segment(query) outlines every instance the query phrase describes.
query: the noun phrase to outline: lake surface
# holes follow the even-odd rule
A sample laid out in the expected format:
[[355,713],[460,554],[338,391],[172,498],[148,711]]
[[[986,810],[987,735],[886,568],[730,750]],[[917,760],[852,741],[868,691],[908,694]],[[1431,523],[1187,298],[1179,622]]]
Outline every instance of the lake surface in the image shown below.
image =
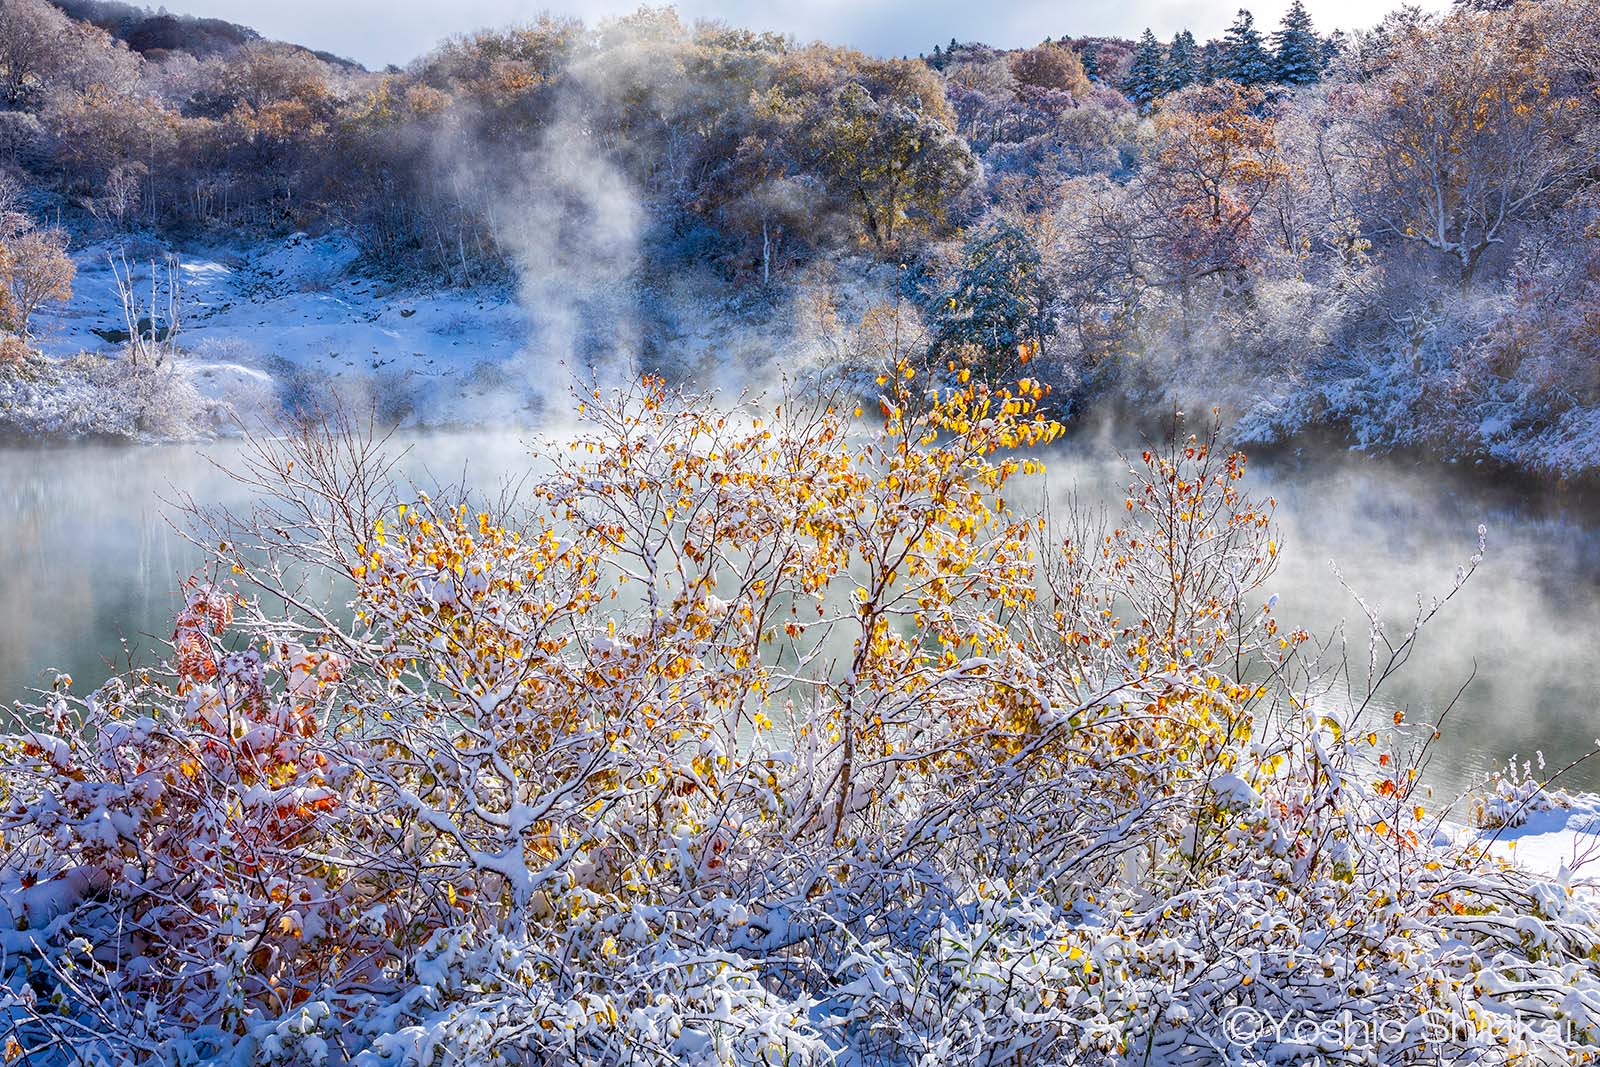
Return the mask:
[[[1488,525],[1488,556],[1477,574],[1427,631],[1407,671],[1385,691],[1385,711],[1404,707],[1411,719],[1431,719],[1477,668],[1475,680],[1452,713],[1431,776],[1439,786],[1453,789],[1514,754],[1529,759],[1542,750],[1552,769],[1596,745],[1600,721],[1600,517],[1518,492],[1490,488],[1446,468],[1422,468],[1350,454],[1312,466],[1294,461],[1253,462],[1247,483],[1256,493],[1276,496],[1284,544],[1280,567],[1268,589],[1280,595],[1277,613],[1282,622],[1325,634],[1347,619],[1353,654],[1363,656],[1367,624],[1328,563],[1336,559],[1346,581],[1382,612],[1391,635],[1403,634],[1419,593],[1442,595],[1477,545],[1477,525]],[[85,692],[130,656],[143,663],[171,631],[179,584],[202,560],[173,530],[174,501],[185,492],[203,503],[245,507],[250,495],[218,468],[240,452],[236,442],[193,445],[0,445],[0,695],[7,703],[65,670]],[[401,467],[423,484],[462,481],[489,489],[530,466],[518,435],[498,433],[423,433],[394,439],[409,451]],[[1120,506],[1128,475],[1110,446],[1069,444],[1050,461],[1051,493]],[[1569,786],[1600,789],[1599,758],[1570,777]]]

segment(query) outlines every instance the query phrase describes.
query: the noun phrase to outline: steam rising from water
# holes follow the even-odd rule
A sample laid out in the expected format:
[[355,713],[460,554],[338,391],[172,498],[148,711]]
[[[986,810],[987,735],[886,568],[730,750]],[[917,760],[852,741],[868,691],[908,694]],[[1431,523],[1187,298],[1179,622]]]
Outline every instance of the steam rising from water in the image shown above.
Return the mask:
[[[671,17],[643,12],[596,30],[594,52],[579,44],[558,81],[528,92],[524,104],[537,118],[453,110],[450,130],[434,148],[435,160],[469,213],[485,219],[495,245],[509,256],[529,330],[525,352],[501,369],[547,417],[565,409],[568,392],[632,379],[641,369],[684,378],[727,394],[763,387],[796,365],[822,356],[822,345],[807,318],[804,287],[791,275],[775,290],[765,290],[747,277],[732,285],[721,269],[699,261],[693,219],[677,219],[661,207],[689,179],[690,162],[676,128],[704,107],[705,86],[680,75],[691,38]],[[778,181],[769,192],[775,204],[820,229],[834,224],[819,207],[800,208],[801,192]],[[892,267],[862,284],[882,298],[896,283]],[[487,416],[515,418],[525,411],[489,411]],[[612,135],[627,115],[628,135]],[[659,236],[683,228],[689,236]]]
[[[1280,569],[1264,592],[1280,594],[1276,612],[1282,622],[1325,635],[1346,620],[1354,659],[1361,659],[1366,622],[1327,565],[1335,558],[1352,586],[1382,611],[1390,634],[1402,633],[1420,594],[1447,592],[1456,568],[1476,550],[1478,523],[1489,526],[1489,553],[1482,568],[1427,632],[1407,672],[1386,692],[1385,712],[1404,707],[1412,720],[1431,720],[1476,669],[1476,679],[1449,721],[1433,771],[1434,782],[1450,789],[1513,754],[1530,759],[1541,748],[1553,766],[1592,747],[1600,727],[1600,679],[1593,670],[1595,633],[1600,633],[1600,527],[1594,516],[1565,515],[1439,472],[1343,455],[1314,465],[1253,464],[1245,484],[1260,495],[1275,495],[1284,535]],[[206,503],[243,507],[240,488],[205,461],[207,453],[225,462],[238,446],[223,443],[130,449],[104,446],[0,448],[0,538],[6,549],[0,587],[0,699],[11,700],[33,685],[48,684],[47,668],[69,670],[82,690],[99,682],[125,635],[131,652],[146,663],[170,630],[178,584],[199,560],[170,533],[160,500],[182,489]],[[396,439],[413,449],[401,468],[424,484],[461,482],[488,491],[534,467],[521,438],[512,433],[429,433]],[[1074,490],[1087,506],[1119,503],[1129,477],[1110,449],[1073,442],[1049,460],[1052,499],[1061,501]],[[1568,784],[1600,789],[1600,767],[1593,767]]]
[[674,44],[670,28],[642,17],[638,25],[620,23],[603,30],[604,48],[584,55],[582,43],[557,83],[534,90],[529,106],[542,111],[534,147],[509,148],[484,132],[508,121],[502,117],[466,116],[440,148],[440,161],[475,211],[487,219],[497,246],[510,256],[516,273],[518,298],[531,326],[527,349],[510,371],[521,376],[530,396],[555,406],[571,388],[629,379],[636,373],[645,333],[638,280],[644,234],[649,220],[644,191],[629,172],[627,153],[647,150],[606,136],[618,113],[634,110],[646,115],[671,111],[670,95],[686,91],[666,53]]
[[[561,93],[555,116],[535,149],[525,155],[511,198],[487,206],[499,241],[517,263],[519,297],[533,329],[532,354],[523,357],[523,368],[535,394],[548,397],[549,386],[560,383],[623,380],[632,377],[641,338],[629,280],[638,263],[645,213],[633,183],[598,147],[580,102],[585,90],[570,87]],[[580,65],[572,74],[583,85],[594,75],[593,67]]]

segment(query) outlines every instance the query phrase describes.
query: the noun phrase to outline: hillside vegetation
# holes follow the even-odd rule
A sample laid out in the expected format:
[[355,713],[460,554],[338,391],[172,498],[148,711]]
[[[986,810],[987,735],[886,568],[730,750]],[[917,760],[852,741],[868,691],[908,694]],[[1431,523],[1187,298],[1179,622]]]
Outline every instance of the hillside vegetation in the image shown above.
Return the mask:
[[[895,321],[900,351],[936,368],[956,362],[1001,380],[1025,357],[1065,413],[1111,399],[1139,410],[1222,402],[1246,439],[1279,439],[1325,424],[1370,448],[1412,447],[1562,476],[1594,472],[1600,451],[1600,377],[1596,355],[1600,229],[1596,189],[1600,15],[1592,0],[1460,5],[1441,17],[1403,9],[1367,31],[1321,36],[1298,6],[1269,34],[1244,12],[1220,40],[1061,38],[1013,52],[955,40],[915,59],[889,59],[717,24],[686,25],[669,9],[650,9],[591,28],[556,18],[453,38],[404,68],[374,73],[213,20],[178,19],[113,4],[6,0],[0,19],[0,160],[22,215],[69,229],[78,241],[137,231],[173,242],[339,230],[359,241],[367,270],[456,287],[515,281],[532,314],[559,304],[560,345],[541,337],[532,348],[583,358],[650,317],[675,271],[708,269],[739,309],[829,294],[838,263],[877,259],[900,273],[875,299],[915,323],[914,345]],[[64,241],[52,227],[43,237],[4,235],[14,275]],[[660,353],[638,340],[626,355],[650,367]],[[25,307],[5,319],[19,338],[30,329]],[[873,331],[858,308],[847,325]]]

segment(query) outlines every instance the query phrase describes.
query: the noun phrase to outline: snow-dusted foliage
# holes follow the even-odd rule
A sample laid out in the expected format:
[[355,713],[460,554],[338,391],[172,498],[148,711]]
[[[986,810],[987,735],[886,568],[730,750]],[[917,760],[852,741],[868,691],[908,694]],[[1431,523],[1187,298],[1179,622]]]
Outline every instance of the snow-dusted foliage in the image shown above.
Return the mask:
[[27,353],[11,363],[0,363],[0,434],[99,436],[133,439],[165,439],[190,437],[216,431],[232,417],[231,407],[225,402],[203,396],[180,368],[170,361],[158,366],[89,354],[58,361]]
[[[1057,437],[1032,380],[998,393],[968,382],[924,394],[920,373],[904,363],[882,378],[883,429],[869,435],[825,401],[728,406],[670,394],[658,381],[586,397],[574,437],[543,442],[525,501],[480,508],[398,487],[369,438],[324,427],[260,446],[242,475],[269,494],[253,515],[210,520],[213,571],[190,585],[165,668],[119,678],[82,697],[65,678],[4,739],[0,918],[10,1052],[39,1062],[297,1064],[986,1064],[1577,1061],[1598,1048],[1600,913],[1588,900],[1441,836],[1413,774],[1421,754],[1365,720],[1372,689],[1412,652],[1415,635],[1375,636],[1365,703],[1329,698],[1306,633],[1281,625],[1258,591],[1278,558],[1271,503],[1248,495],[1243,457],[1181,436],[1133,462],[1126,500],[1107,517],[1020,508],[1039,465],[1027,450]],[[326,607],[328,581],[348,592],[347,611]]]

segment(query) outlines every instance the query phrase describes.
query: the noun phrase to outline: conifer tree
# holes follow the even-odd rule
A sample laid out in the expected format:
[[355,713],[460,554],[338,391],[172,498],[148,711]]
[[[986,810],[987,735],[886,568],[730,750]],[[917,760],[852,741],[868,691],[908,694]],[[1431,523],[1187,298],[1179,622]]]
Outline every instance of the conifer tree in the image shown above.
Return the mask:
[[1322,39],[1320,46],[1320,54],[1321,70],[1325,72],[1344,50],[1347,40],[1343,31],[1336,30],[1326,38]]
[[1087,77],[1093,81],[1101,81],[1099,65],[1099,43],[1085,39],[1077,49]]
[[1241,84],[1250,85],[1273,81],[1274,73],[1272,60],[1264,45],[1261,34],[1255,29],[1251,13],[1245,9],[1240,9],[1236,20],[1226,33],[1223,44],[1225,76]]
[[1163,92],[1164,76],[1164,59],[1161,46],[1151,30],[1147,28],[1141,37],[1139,47],[1135,53],[1124,84],[1124,91],[1141,111],[1148,111],[1150,106]]
[[1043,344],[1056,330],[1049,297],[1050,287],[1043,284],[1043,259],[1037,243],[1023,229],[1011,224],[1002,224],[967,241],[953,287],[938,312],[935,345],[942,351],[976,350],[992,357],[1014,354],[1022,343]]
[[1300,0],[1295,0],[1282,20],[1280,29],[1274,34],[1275,64],[1275,79],[1282,83],[1295,86],[1313,83],[1319,79],[1323,68],[1322,42],[1313,28],[1311,18]]
[[1178,91],[1196,82],[1200,76],[1199,67],[1198,47],[1191,31],[1184,30],[1176,34],[1169,49],[1166,63],[1163,70],[1162,93],[1167,94]]

